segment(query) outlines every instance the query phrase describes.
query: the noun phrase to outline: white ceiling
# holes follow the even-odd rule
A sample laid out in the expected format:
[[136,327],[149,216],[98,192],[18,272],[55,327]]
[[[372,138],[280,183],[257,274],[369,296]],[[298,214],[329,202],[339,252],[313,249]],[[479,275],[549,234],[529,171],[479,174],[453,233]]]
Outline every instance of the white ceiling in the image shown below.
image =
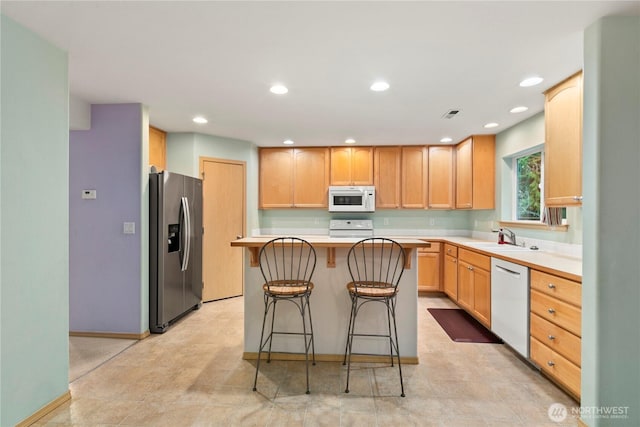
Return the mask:
[[[288,137],[300,145],[338,145],[351,136],[363,145],[402,144],[433,144],[448,135],[456,142],[471,134],[496,133],[544,109],[542,91],[582,68],[583,30],[603,15],[640,14],[640,1],[438,2],[243,2],[185,1],[29,2],[1,1],[2,12],[69,53],[70,92],[89,103],[143,103],[149,107],[151,124],[170,132],[197,132],[252,141],[261,146],[279,146]],[[531,88],[519,88],[518,81],[534,73],[545,78],[542,84]],[[377,79],[386,79],[392,87],[387,92],[375,93],[368,88]],[[289,87],[289,94],[279,96],[269,93],[269,86],[277,81]],[[461,109],[459,116],[449,120],[441,118],[448,109]],[[510,114],[509,109],[520,104],[530,107],[526,113]],[[209,118],[209,124],[197,125],[190,120],[197,114]],[[501,124],[489,131],[482,126],[491,120]]]

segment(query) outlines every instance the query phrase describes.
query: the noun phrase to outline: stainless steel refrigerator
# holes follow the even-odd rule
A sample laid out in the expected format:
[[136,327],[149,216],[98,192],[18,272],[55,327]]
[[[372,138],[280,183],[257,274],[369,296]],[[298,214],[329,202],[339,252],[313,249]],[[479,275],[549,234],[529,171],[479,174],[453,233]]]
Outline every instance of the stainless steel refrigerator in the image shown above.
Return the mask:
[[149,182],[150,194],[150,271],[149,280],[150,284],[149,297],[150,331],[156,333],[164,333],[172,322],[192,310],[201,307],[203,282],[202,277],[202,183],[200,179],[165,171],[157,173],[151,173]]

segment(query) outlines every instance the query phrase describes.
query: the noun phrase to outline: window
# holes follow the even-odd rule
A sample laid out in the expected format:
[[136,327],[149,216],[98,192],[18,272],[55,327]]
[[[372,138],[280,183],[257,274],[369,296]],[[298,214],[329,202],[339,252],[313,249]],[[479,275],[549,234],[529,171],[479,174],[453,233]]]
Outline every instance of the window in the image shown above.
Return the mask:
[[[543,223],[544,199],[544,150],[542,145],[531,149],[517,154],[512,157],[512,170],[514,179],[513,186],[513,210],[512,221]],[[566,208],[553,208],[561,210],[557,213],[562,217],[562,224],[566,224]]]
[[543,155],[542,151],[536,151],[520,156],[514,157],[515,187],[515,201],[514,220],[521,221],[540,221],[542,209],[543,170]]

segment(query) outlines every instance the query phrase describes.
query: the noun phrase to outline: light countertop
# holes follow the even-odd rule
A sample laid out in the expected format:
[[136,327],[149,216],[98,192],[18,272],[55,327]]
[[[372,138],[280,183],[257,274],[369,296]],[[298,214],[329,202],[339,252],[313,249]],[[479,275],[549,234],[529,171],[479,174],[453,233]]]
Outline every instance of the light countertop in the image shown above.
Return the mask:
[[[582,259],[545,251],[525,249],[515,250],[509,245],[491,245],[489,241],[457,236],[418,236],[383,236],[394,239],[404,247],[409,248],[427,247],[425,242],[435,242],[450,243],[459,247],[502,259],[570,279],[581,282],[582,278]],[[319,247],[327,247],[342,248],[349,247],[361,239],[360,237],[347,238],[343,237],[330,237],[326,235],[295,235],[308,241],[313,245]],[[255,248],[278,236],[264,235],[265,236],[248,237],[230,242],[232,246]]]

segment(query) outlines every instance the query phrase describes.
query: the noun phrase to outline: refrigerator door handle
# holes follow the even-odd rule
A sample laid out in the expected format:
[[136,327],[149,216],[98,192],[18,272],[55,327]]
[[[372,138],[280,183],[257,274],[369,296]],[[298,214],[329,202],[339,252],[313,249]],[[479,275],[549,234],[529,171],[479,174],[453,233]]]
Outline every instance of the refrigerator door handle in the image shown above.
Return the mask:
[[185,246],[183,253],[183,257],[181,265],[181,271],[185,272],[188,268],[191,240],[191,223],[190,218],[189,205],[187,197],[182,197],[181,200],[182,207],[183,223],[185,230],[183,231]]

